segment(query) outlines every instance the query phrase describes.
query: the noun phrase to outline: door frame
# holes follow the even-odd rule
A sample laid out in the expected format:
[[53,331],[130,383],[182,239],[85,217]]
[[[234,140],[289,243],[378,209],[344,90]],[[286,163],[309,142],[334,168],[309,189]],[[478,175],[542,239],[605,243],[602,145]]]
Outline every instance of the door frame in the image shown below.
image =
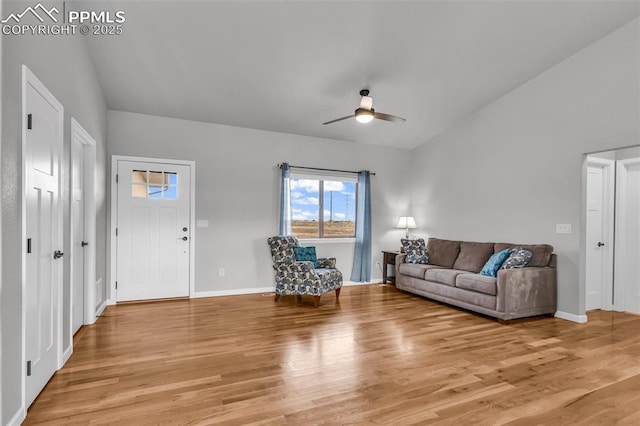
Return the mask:
[[180,160],[118,155],[112,155],[111,168],[110,190],[111,194],[110,225],[110,231],[109,282],[109,286],[108,305],[115,305],[117,301],[116,295],[115,280],[117,272],[117,245],[116,234],[118,205],[117,192],[117,179],[118,161],[145,162],[149,163],[172,164],[184,166],[188,166],[190,170],[190,178],[189,227],[192,231],[190,235],[189,250],[190,250],[189,267],[189,298],[194,297],[195,291],[195,199],[195,192],[196,162],[189,160]]
[[[73,160],[73,155],[77,149],[82,149],[82,153],[84,173],[84,191],[83,195],[84,205],[84,237],[89,241],[89,245],[84,248],[85,259],[84,284],[84,308],[83,325],[93,324],[97,318],[96,295],[96,205],[95,196],[96,141],[80,124],[76,119],[71,117],[71,164]],[[72,336],[73,322],[73,299],[74,289],[77,284],[73,278],[74,263],[76,259],[74,245],[74,227],[70,225],[70,305],[71,309],[69,327],[70,336]],[[74,185],[78,178],[73,172],[73,164],[70,165],[70,191],[73,191]],[[75,221],[73,208],[70,207],[71,224]],[[71,338],[71,351],[73,345]]]
[[[616,239],[615,244],[617,252],[622,254],[622,256],[616,256],[615,263],[617,271],[622,269],[619,265],[624,263],[622,258],[625,252],[626,240],[620,236],[626,235],[627,201],[628,202],[626,195],[627,191],[627,166],[630,165],[640,164],[640,158],[630,158],[632,159],[616,160],[616,199],[615,203],[616,225]],[[614,300],[613,309],[617,311],[624,311],[625,307],[624,300],[626,288],[617,288],[614,283]]]
[[[614,234],[615,216],[615,189],[616,164],[615,160],[606,159],[589,156],[587,158],[587,167],[597,167],[602,168],[603,186],[603,192],[602,231],[603,239],[607,242],[604,247],[603,276],[607,278],[602,284],[601,289],[601,310],[614,310],[614,305],[613,301],[614,293],[614,254],[615,238]],[[587,266],[585,262],[585,297],[586,295],[586,270]],[[583,208],[586,213],[586,198]],[[585,253],[587,243],[585,238]]]
[[[62,166],[64,131],[64,110],[62,105],[55,97],[33,73],[27,66],[22,64],[22,98],[21,151],[22,155],[21,164],[21,240],[21,289],[22,295],[21,330],[22,334],[21,351],[21,398],[22,408],[26,414],[26,329],[27,294],[26,289],[26,256],[27,252],[26,219],[26,202],[27,196],[26,192],[27,160],[26,156],[27,122],[27,111],[26,98],[28,85],[33,86],[58,112],[58,129],[57,141],[59,152],[58,161],[58,192],[57,196],[58,224],[58,243],[62,248],[63,240],[63,208],[62,191],[63,185]],[[63,262],[59,263],[57,274],[57,294],[58,310],[56,347],[57,345],[57,370],[64,365],[63,350]]]

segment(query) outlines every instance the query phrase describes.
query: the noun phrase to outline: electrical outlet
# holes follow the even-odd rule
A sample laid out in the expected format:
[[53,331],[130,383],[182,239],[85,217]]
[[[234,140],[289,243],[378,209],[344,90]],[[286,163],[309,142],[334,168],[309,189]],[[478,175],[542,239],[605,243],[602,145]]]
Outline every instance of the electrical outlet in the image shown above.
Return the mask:
[[220,277],[224,277],[226,273],[225,268],[220,268],[219,271],[219,275]]

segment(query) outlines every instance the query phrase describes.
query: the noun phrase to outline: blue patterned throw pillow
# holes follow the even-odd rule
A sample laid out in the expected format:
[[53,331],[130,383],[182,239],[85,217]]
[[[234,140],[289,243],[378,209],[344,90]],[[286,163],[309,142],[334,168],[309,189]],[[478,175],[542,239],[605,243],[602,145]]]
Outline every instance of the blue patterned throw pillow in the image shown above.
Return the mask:
[[300,262],[303,261],[307,261],[312,262],[314,268],[318,268],[317,263],[316,249],[314,246],[306,247],[296,245],[293,248],[295,256],[296,261]]
[[428,264],[429,260],[429,256],[426,247],[424,239],[418,239],[413,240],[407,239],[401,239],[401,243],[405,250],[406,256],[405,263],[424,264]]
[[510,255],[511,249],[506,249],[496,253],[494,253],[486,263],[482,269],[479,274],[485,276],[496,277],[498,271]]
[[510,249],[509,257],[507,259],[502,265],[502,269],[524,268],[530,261],[532,257],[532,252],[521,247],[515,247]]

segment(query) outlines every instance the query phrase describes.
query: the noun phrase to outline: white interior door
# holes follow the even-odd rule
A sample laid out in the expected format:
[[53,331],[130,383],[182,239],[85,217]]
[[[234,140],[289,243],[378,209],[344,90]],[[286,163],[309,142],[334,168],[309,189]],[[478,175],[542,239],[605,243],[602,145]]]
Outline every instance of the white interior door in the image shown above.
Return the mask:
[[617,181],[617,194],[616,252],[615,284],[617,305],[627,312],[640,313],[640,158],[617,161],[618,176]]
[[190,211],[191,197],[190,166],[174,164],[118,160],[117,169],[117,248],[116,283],[117,301],[124,301],[188,296],[190,287]]
[[587,243],[586,254],[586,310],[599,309],[602,307],[602,297],[603,293],[602,289],[604,280],[603,255],[605,252],[604,248],[603,227],[604,199],[603,168],[598,166],[588,166],[587,171],[587,214],[586,239]]
[[63,110],[61,105],[25,67],[24,71],[25,87],[24,97],[25,119],[24,131],[25,225],[26,242],[24,299],[25,325],[25,359],[26,363],[25,404],[29,406],[57,369],[60,344],[60,290],[62,261],[58,252],[61,248],[59,198],[60,189],[59,172],[59,163],[61,151]]
[[85,237],[85,198],[84,194],[85,180],[84,153],[84,147],[79,141],[74,140],[71,155],[72,190],[71,193],[71,223],[72,231],[71,246],[71,253],[72,313],[72,334],[75,334],[84,322],[84,312],[86,280],[85,282],[86,270],[85,247],[87,244]]

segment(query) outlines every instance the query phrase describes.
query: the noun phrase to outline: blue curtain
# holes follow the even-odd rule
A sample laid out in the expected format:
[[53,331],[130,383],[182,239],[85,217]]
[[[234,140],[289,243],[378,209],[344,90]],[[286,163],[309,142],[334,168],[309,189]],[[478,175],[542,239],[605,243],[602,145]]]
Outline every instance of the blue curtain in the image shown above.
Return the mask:
[[370,281],[371,273],[371,206],[370,183],[370,171],[361,171],[358,175],[358,201],[357,212],[356,241],[354,253],[354,258],[351,277],[351,281],[358,282],[366,282]]
[[279,235],[283,236],[286,235],[291,235],[291,223],[290,200],[290,167],[288,163],[281,163],[281,186],[280,209],[279,231]]

